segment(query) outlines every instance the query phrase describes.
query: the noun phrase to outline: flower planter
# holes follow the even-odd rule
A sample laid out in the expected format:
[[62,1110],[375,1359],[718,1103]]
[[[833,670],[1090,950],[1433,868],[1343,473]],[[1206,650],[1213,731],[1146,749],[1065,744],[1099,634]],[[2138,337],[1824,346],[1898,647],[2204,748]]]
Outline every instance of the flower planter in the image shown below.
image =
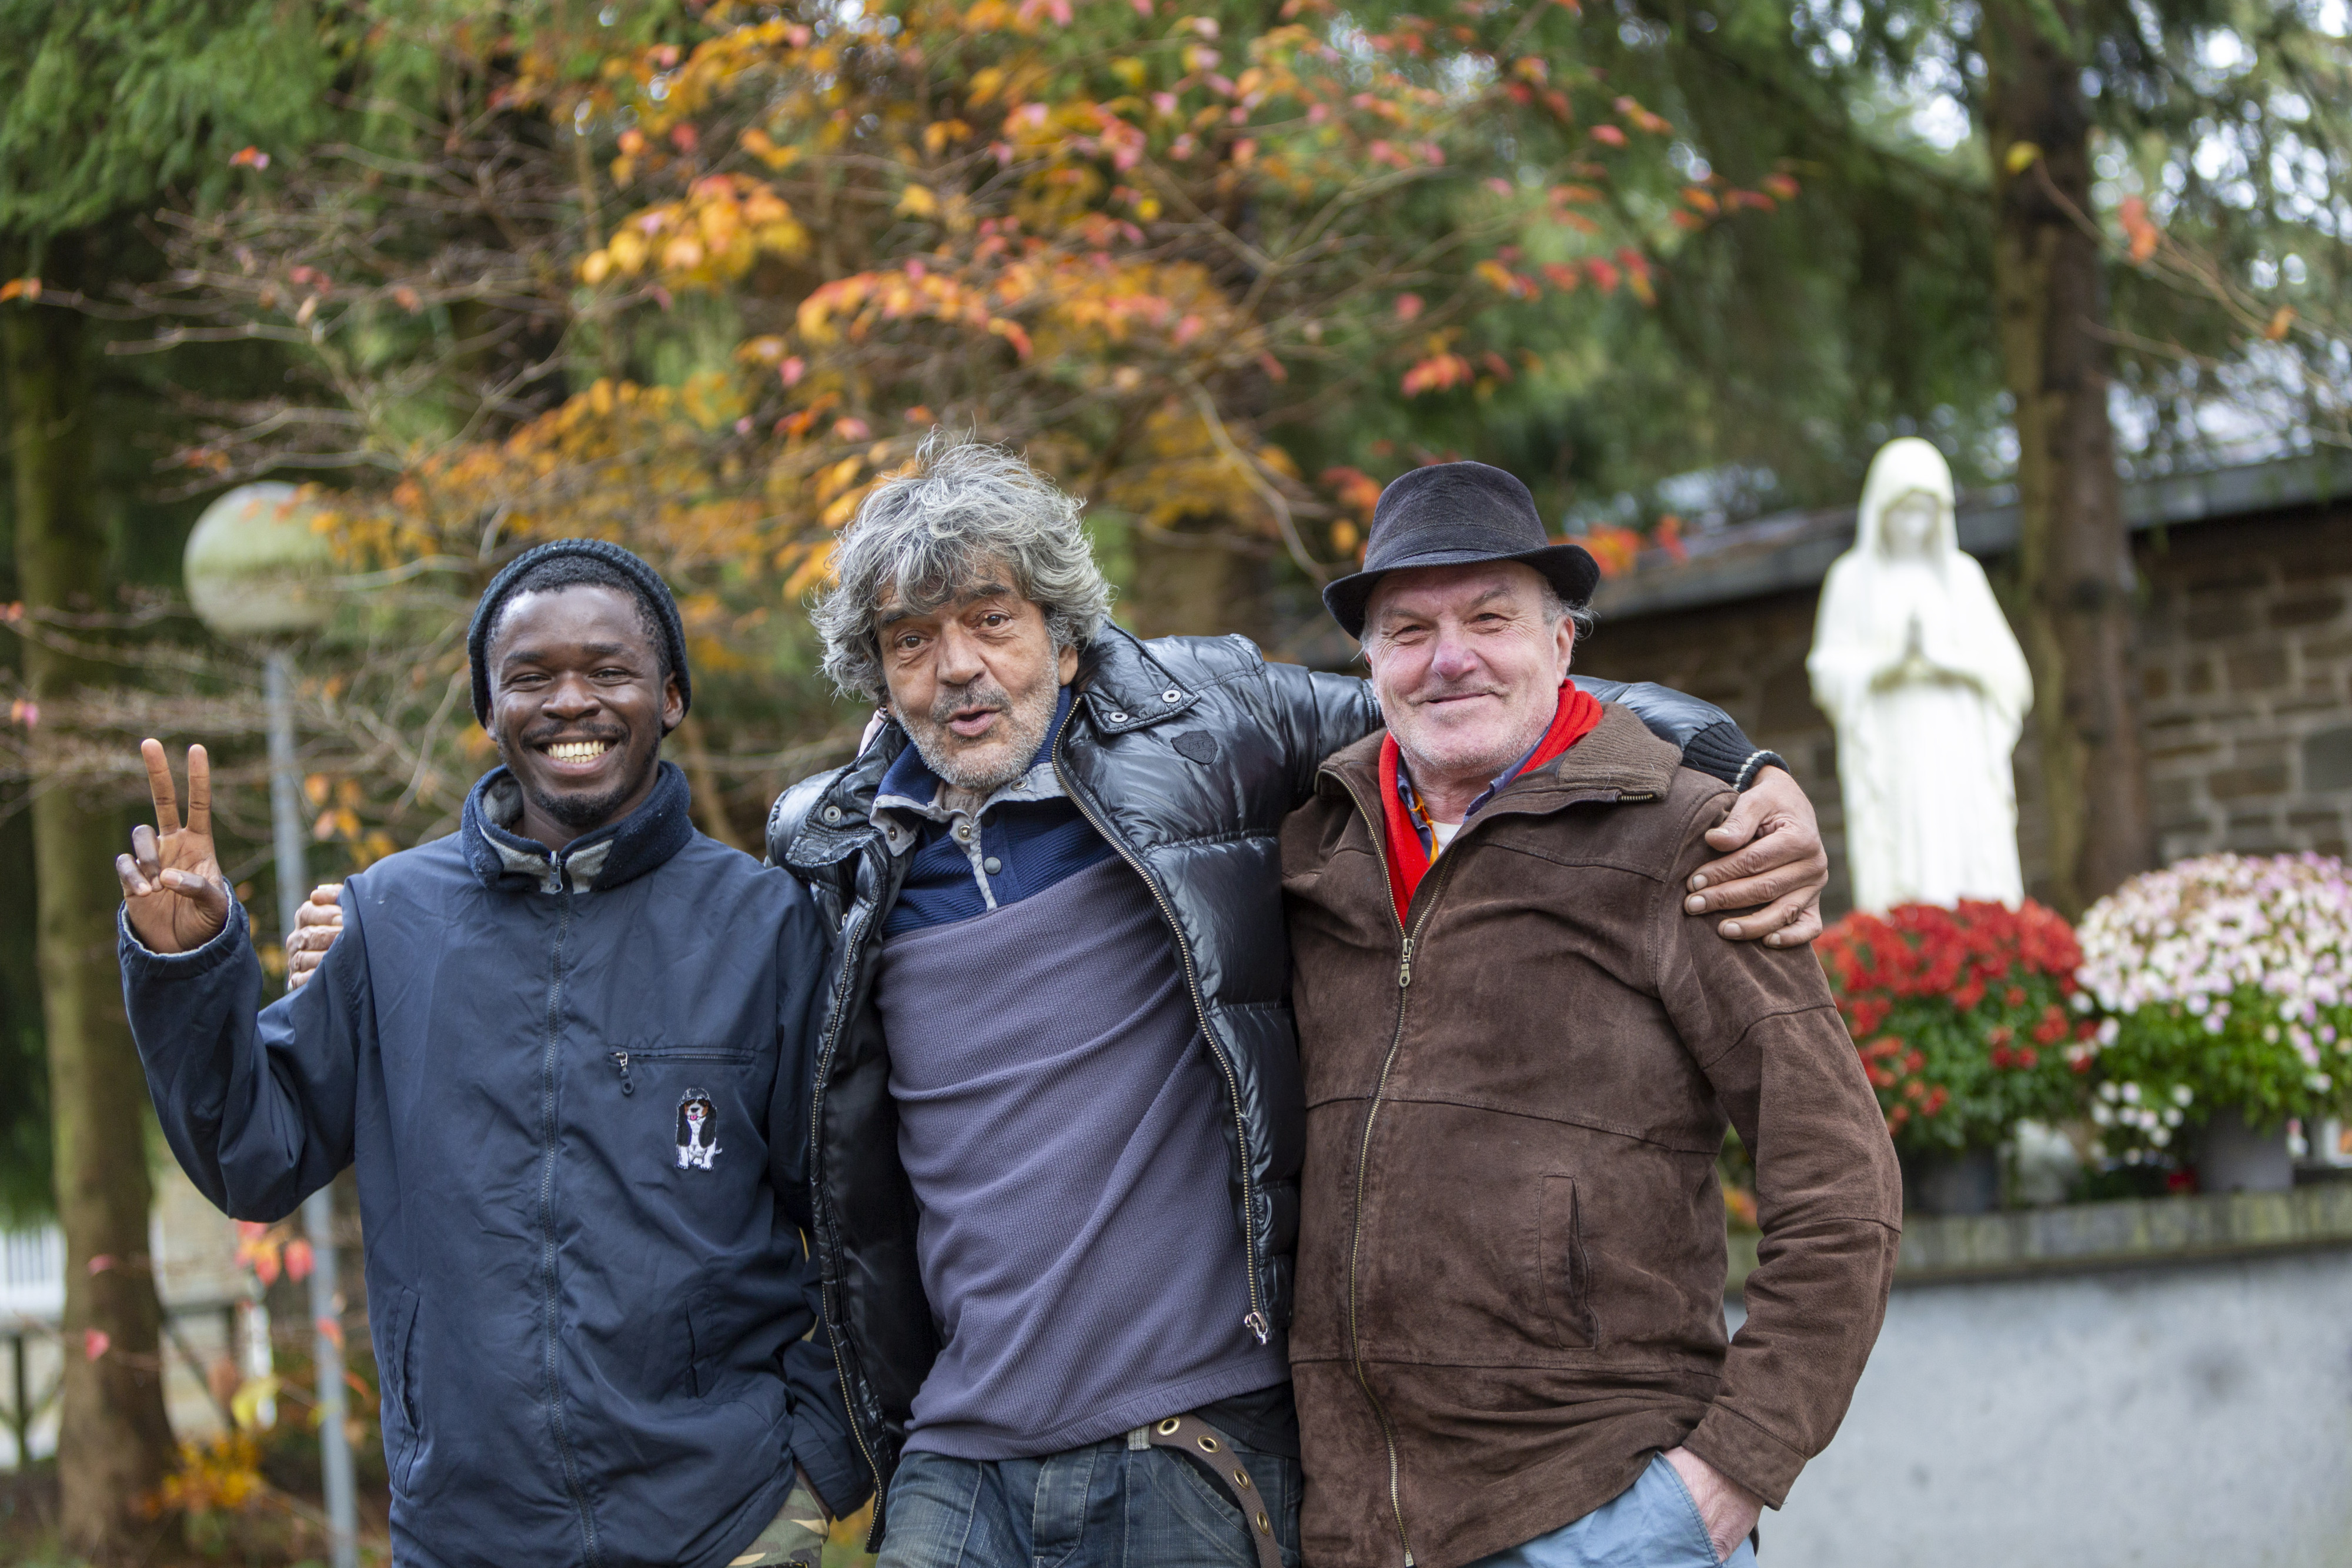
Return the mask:
[[2200,1190],[2206,1193],[2290,1191],[2294,1185],[2294,1170],[2284,1127],[2252,1128],[2236,1108],[2217,1111],[2200,1131],[2196,1166]]
[[1906,1207],[1931,1216],[1964,1216],[1991,1213],[2000,1207],[2000,1164],[1995,1149],[1975,1149],[1958,1153],[1924,1152],[1906,1160]]

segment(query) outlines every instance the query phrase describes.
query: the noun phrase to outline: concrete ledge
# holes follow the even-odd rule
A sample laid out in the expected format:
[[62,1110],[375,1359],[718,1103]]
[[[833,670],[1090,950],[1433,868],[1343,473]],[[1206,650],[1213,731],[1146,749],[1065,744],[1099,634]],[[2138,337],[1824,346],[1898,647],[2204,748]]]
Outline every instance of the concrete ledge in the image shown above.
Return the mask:
[[[2125,1200],[1966,1217],[1906,1216],[1895,1281],[1895,1288],[2049,1273],[2074,1273],[2319,1247],[2352,1247],[2352,1183],[2325,1183],[2285,1193],[2236,1194]],[[1731,1235],[1727,1298],[1739,1300],[1747,1275],[1756,1268],[1758,1236]]]

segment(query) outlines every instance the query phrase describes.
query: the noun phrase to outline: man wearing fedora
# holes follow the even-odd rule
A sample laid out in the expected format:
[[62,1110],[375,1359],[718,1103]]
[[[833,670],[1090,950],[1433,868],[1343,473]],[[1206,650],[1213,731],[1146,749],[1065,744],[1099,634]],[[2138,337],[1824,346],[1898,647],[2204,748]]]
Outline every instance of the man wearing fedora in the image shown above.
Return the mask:
[[[1526,487],[1499,469],[1458,462],[1409,473],[1381,496],[1363,571],[1327,587],[1326,605],[1363,646],[1387,729],[1337,751],[1283,831],[1283,873],[1307,1113],[1291,1358],[1305,1464],[1302,1550],[1318,1565],[1665,1568],[1752,1560],[1754,1523],[1833,1434],[1879,1328],[1900,1234],[1900,1182],[1877,1105],[1811,956],[1715,938],[1683,914],[1684,891],[1735,798],[1620,707],[1567,679],[1597,569],[1575,545],[1548,546]],[[1727,1120],[1754,1156],[1762,1238],[1741,1333],[1726,1343],[1724,1214],[1714,1167]]]

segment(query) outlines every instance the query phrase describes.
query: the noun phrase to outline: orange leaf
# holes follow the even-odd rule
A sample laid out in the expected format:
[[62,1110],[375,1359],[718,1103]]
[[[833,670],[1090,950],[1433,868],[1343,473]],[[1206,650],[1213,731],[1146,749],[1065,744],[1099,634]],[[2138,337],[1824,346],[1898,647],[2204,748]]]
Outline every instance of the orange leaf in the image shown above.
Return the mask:
[[2160,229],[2148,218],[2146,202],[2137,195],[2125,198],[2118,208],[2118,218],[2129,239],[2129,257],[2135,265],[2145,263],[2157,248],[2161,237]]
[[2292,307],[2281,306],[2272,318],[2263,332],[2265,339],[2273,341],[2283,340],[2287,335],[2297,314]]
[[1469,362],[1460,355],[1445,352],[1427,358],[1412,367],[1402,379],[1401,389],[1407,396],[1418,396],[1426,392],[1446,390],[1471,381],[1475,374]]

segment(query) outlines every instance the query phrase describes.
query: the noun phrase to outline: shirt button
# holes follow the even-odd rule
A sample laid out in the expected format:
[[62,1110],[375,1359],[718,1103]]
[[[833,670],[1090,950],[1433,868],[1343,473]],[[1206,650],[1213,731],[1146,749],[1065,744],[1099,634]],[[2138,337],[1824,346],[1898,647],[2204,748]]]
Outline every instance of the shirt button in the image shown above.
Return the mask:
[[989,856],[982,861],[982,868],[985,873],[992,876],[1000,873],[1003,868],[1000,857]]

